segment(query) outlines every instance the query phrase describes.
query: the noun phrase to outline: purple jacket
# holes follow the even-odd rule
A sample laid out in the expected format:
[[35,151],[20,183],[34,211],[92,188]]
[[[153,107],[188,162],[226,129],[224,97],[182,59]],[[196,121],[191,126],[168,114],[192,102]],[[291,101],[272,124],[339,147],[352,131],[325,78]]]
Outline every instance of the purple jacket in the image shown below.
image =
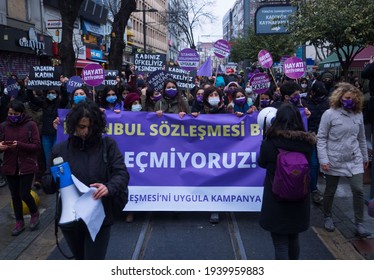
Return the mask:
[[3,175],[15,175],[32,174],[38,172],[38,163],[37,159],[40,146],[40,138],[37,126],[30,116],[24,115],[20,122],[14,124],[7,121],[0,126],[0,141],[17,141],[17,147],[13,149],[8,149],[4,151],[3,165],[1,169]]

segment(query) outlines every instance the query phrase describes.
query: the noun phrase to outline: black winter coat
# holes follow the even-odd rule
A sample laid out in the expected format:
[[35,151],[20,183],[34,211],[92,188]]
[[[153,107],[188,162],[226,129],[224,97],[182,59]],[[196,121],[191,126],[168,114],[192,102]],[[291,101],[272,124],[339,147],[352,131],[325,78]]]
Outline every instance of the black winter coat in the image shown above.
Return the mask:
[[[43,186],[47,193],[52,193],[56,191],[56,187],[52,182],[52,176],[50,172],[50,168],[53,164],[53,159],[61,156],[65,162],[68,162],[73,175],[79,179],[83,183],[88,186],[93,183],[102,183],[107,186],[109,192],[108,196],[102,198],[105,214],[106,216],[102,225],[108,225],[113,223],[113,216],[112,201],[111,197],[117,195],[129,182],[129,174],[125,165],[123,156],[118,148],[117,143],[111,138],[107,136],[107,163],[104,162],[103,153],[104,144],[102,140],[97,143],[84,142],[78,137],[72,136],[67,140],[59,143],[53,147],[46,174],[44,175]],[[108,179],[107,166],[109,166],[110,174]]]
[[311,113],[310,117],[308,119],[308,130],[314,132],[316,135],[318,132],[319,126],[322,115],[330,106],[329,105],[329,101],[327,97],[322,101],[318,103],[313,100],[314,99],[308,96],[305,102],[306,107],[308,108]]
[[274,178],[278,152],[278,148],[291,151],[297,151],[305,154],[309,161],[312,153],[312,147],[316,141],[316,137],[312,133],[300,131],[279,131],[276,136],[262,141],[258,162],[259,166],[266,169],[266,175],[264,183],[264,190],[262,203],[262,207],[260,215],[260,223],[261,227],[270,232],[281,234],[293,234],[305,231],[309,228],[310,222],[310,195],[305,200],[298,202],[286,202],[277,200],[272,191],[272,182]]

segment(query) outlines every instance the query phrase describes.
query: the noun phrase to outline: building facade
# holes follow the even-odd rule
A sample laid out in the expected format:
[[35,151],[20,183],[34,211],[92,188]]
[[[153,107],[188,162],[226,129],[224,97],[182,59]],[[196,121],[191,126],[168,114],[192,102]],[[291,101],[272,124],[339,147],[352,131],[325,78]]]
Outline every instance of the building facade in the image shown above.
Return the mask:
[[[21,77],[28,75],[31,66],[38,65],[59,65],[58,45],[62,36],[62,23],[57,0],[2,0],[0,4],[0,76],[4,79],[12,74],[16,74]],[[75,51],[77,73],[86,65],[93,62],[100,63],[105,68],[107,64],[107,56],[110,51],[110,42],[113,18],[109,8],[109,1],[113,4],[113,0],[85,0],[81,6],[78,16],[74,24],[73,37],[73,47]],[[144,42],[147,46],[147,52],[154,52],[166,54],[168,49],[167,28],[162,18],[166,9],[166,0],[143,0],[137,1],[137,10],[130,17],[128,27],[124,35],[125,46],[123,62],[131,63],[135,52],[143,52]],[[144,31],[146,31],[146,43],[144,39]],[[146,10],[157,10],[157,13]]]

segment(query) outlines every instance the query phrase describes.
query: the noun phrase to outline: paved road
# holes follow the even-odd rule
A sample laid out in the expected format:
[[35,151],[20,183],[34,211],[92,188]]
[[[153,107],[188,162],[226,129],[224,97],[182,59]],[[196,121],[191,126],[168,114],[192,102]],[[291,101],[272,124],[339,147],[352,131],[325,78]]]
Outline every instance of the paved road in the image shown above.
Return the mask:
[[[107,258],[112,260],[125,259],[163,260],[192,260],[196,259],[207,260],[225,259],[230,260],[240,259],[259,260],[273,259],[273,250],[269,234],[260,228],[258,224],[258,213],[221,213],[221,220],[219,224],[213,225],[209,223],[209,213],[205,212],[142,212],[136,213],[134,223],[127,223],[120,217],[112,228],[112,235],[109,246]],[[301,246],[301,253],[300,258],[306,260],[319,260],[342,259],[346,260],[369,259],[374,259],[373,239],[369,238],[361,240],[354,237],[354,228],[351,193],[347,184],[343,181],[336,195],[333,211],[338,230],[333,233],[325,232],[322,227],[323,219],[321,210],[317,205],[312,205],[312,227],[300,236]],[[46,195],[39,191],[42,215],[40,229],[33,232],[27,230],[17,237],[9,236],[14,221],[7,188],[0,188],[0,223],[5,226],[0,226],[0,259],[15,260],[49,259],[60,260],[65,259],[55,246],[54,225],[54,195]],[[374,233],[374,220],[366,215],[365,220],[370,231]],[[70,253],[60,233],[59,237],[61,246],[66,253]],[[365,186],[365,192],[369,194],[369,186]],[[323,191],[323,180],[320,185]]]

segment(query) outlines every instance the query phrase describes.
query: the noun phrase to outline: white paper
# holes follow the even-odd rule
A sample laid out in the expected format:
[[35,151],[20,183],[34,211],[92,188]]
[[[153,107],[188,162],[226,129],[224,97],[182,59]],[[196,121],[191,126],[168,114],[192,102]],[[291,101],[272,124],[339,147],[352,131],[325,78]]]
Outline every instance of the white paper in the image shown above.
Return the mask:
[[90,233],[92,240],[95,241],[96,236],[100,229],[102,225],[105,215],[103,204],[101,199],[96,200],[93,198],[93,194],[96,190],[96,188],[90,187],[87,186],[80,181],[72,174],[72,179],[75,185],[83,195],[77,200],[74,206],[74,210],[75,210],[78,217],[82,219],[85,223]]

